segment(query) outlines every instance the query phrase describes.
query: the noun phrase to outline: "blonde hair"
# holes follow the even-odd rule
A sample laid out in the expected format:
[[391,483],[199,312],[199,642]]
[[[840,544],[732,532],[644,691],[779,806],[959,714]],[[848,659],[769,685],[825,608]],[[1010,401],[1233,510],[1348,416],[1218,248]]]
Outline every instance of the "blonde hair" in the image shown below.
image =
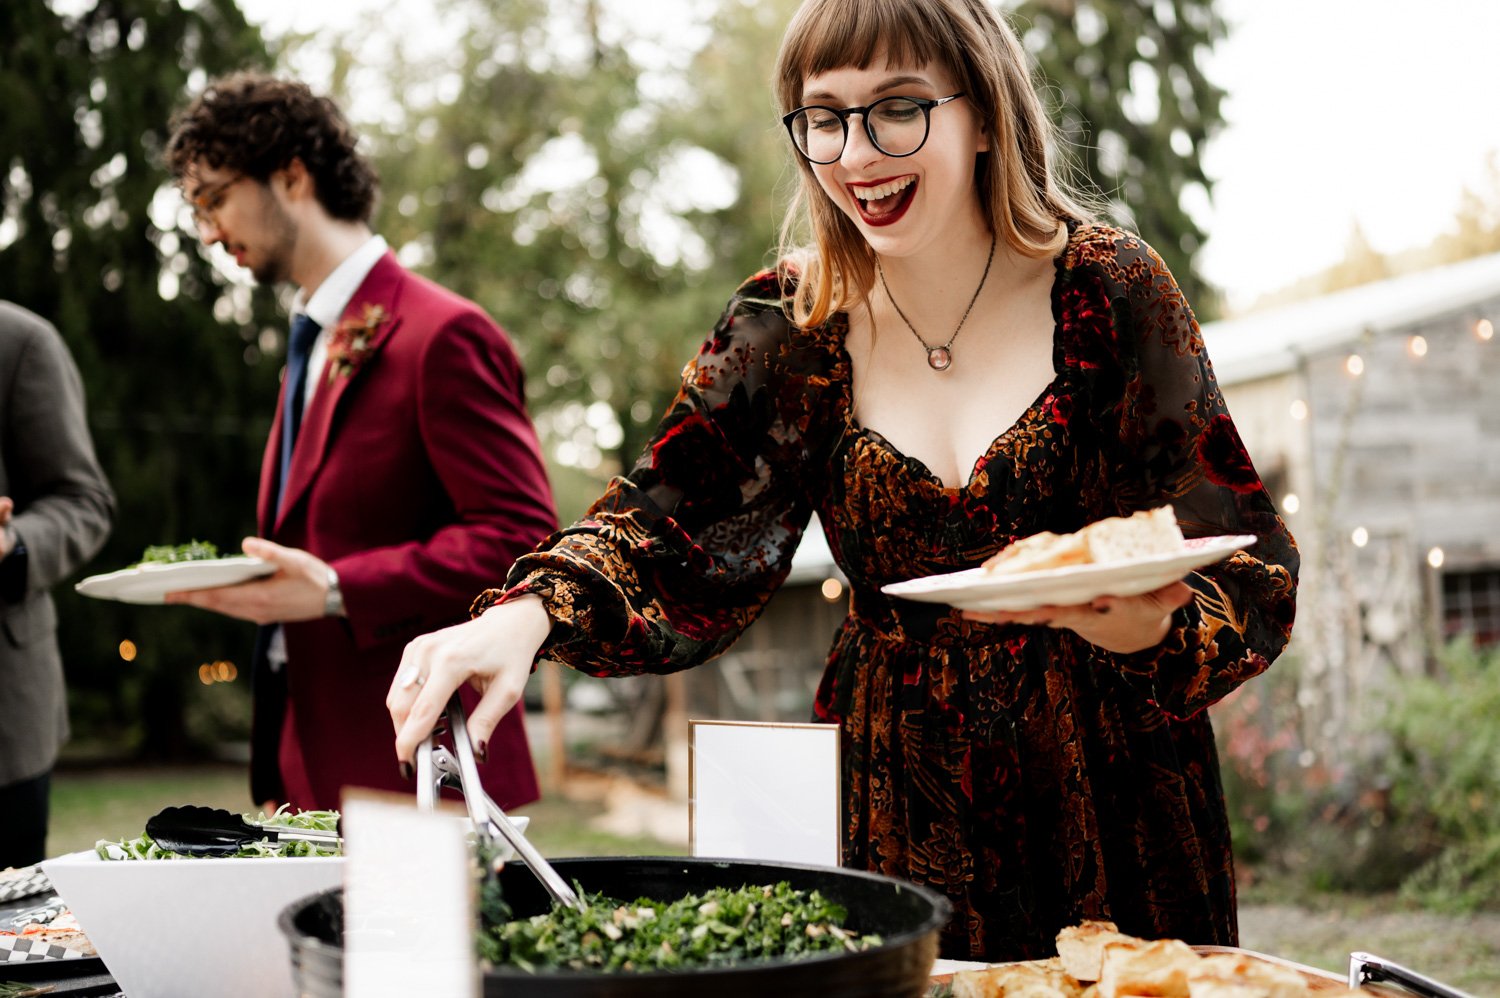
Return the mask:
[[[811,76],[847,67],[866,69],[879,57],[894,66],[941,65],[967,97],[988,139],[989,151],[978,156],[975,175],[982,212],[991,230],[1014,251],[1032,257],[1056,254],[1066,240],[1065,219],[1088,219],[1091,214],[1048,166],[1048,149],[1055,133],[1033,85],[1030,61],[1011,26],[984,0],[806,0],[791,21],[780,48],[775,77],[776,99],[783,114],[801,105],[804,82]],[[782,226],[778,268],[784,277],[796,270],[796,292],[789,317],[803,328],[815,326],[867,296],[874,283],[875,256],[856,226],[822,191],[809,163],[793,149],[800,180]],[[814,245],[803,247],[799,236],[805,220]]]

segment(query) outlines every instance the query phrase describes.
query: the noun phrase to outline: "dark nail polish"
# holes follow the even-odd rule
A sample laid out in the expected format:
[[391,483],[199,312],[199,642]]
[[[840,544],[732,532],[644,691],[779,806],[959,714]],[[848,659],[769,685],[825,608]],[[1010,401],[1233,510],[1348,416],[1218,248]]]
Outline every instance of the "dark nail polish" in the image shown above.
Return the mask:
[[476,754],[478,761],[482,763],[487,762],[487,740],[482,740],[477,744]]
[[403,781],[410,782],[414,776],[412,763],[402,761],[399,765],[400,774]]

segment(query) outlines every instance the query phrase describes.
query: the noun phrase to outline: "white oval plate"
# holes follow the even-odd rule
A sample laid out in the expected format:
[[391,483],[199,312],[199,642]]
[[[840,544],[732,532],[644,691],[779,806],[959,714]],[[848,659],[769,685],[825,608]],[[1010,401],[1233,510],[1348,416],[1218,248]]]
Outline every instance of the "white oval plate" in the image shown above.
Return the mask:
[[1128,596],[1151,592],[1183,577],[1189,572],[1220,560],[1255,543],[1255,535],[1224,535],[1187,539],[1181,552],[1149,556],[1106,564],[1091,564],[1005,575],[989,575],[981,568],[919,578],[881,587],[884,593],[915,601],[948,604],[962,610],[987,611],[1022,611],[1050,605],[1063,606],[1082,604],[1103,596]]
[[230,556],[222,558],[163,564],[148,564],[83,579],[75,585],[75,590],[86,596],[138,604],[162,604],[168,592],[209,588],[236,584],[275,573],[275,565],[261,559],[247,556]]

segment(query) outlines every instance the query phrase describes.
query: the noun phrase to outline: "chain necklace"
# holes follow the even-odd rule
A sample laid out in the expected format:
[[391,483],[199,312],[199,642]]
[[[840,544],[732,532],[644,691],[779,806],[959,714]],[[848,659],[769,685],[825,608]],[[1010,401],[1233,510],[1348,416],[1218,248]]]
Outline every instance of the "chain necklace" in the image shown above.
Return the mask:
[[993,234],[988,258],[980,282],[953,333],[945,344],[938,346],[930,346],[917,331],[914,326],[895,300],[888,287],[878,257],[876,258],[877,270],[881,284],[892,305],[926,352],[928,365],[935,371],[942,372],[950,368],[953,361],[951,347],[962,329],[984,286],[993,260],[996,241]]

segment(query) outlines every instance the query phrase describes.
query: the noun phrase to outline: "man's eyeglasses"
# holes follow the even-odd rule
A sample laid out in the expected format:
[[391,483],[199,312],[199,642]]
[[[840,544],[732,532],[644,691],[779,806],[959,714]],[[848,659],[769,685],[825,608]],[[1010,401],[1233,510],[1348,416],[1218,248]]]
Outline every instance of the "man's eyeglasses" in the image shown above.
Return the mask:
[[202,226],[213,221],[222,208],[229,190],[245,177],[240,175],[199,190],[196,196],[186,199],[191,207],[194,225]]
[[807,106],[796,109],[782,118],[798,151],[813,164],[830,164],[841,158],[847,141],[850,115],[860,114],[866,135],[877,149],[890,157],[905,157],[915,153],[924,145],[928,135],[931,110],[966,95],[959,93],[939,99],[899,96],[883,98],[863,107],[836,108],[825,106]]

